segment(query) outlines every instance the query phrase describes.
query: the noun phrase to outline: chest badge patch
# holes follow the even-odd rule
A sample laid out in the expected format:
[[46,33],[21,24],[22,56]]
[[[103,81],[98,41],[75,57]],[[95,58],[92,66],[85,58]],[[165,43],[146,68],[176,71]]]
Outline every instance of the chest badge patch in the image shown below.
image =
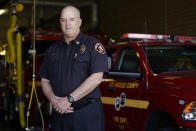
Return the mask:
[[86,48],[86,46],[82,44],[80,48],[80,52],[81,54],[85,52]]
[[105,54],[105,50],[102,44],[101,43],[97,43],[95,46],[95,50],[99,53],[101,54]]

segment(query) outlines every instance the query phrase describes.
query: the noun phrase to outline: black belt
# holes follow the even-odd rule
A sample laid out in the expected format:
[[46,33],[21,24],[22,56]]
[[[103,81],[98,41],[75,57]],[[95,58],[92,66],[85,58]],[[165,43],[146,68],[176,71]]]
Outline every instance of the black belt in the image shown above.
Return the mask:
[[74,107],[74,110],[77,110],[91,103],[93,103],[99,99],[93,98],[83,98],[79,100],[73,103],[72,102],[72,107]]

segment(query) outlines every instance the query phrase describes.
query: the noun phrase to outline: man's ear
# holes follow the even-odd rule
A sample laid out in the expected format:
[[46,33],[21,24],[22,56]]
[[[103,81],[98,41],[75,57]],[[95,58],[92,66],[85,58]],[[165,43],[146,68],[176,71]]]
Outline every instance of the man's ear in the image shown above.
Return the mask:
[[79,26],[80,28],[82,24],[82,19],[80,17],[79,23],[80,21]]

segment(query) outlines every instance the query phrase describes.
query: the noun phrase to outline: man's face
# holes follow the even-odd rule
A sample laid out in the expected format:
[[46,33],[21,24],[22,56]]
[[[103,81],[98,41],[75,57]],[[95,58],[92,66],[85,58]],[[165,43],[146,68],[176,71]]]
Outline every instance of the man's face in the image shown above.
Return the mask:
[[80,30],[81,23],[81,19],[80,19],[79,15],[78,15],[76,10],[72,8],[67,8],[63,9],[61,13],[60,20],[61,29],[65,37],[75,37],[78,33]]

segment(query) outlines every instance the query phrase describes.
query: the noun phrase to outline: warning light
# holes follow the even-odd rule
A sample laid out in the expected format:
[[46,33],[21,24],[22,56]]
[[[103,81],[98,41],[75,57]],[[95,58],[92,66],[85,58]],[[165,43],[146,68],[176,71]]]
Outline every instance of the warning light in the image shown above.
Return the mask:
[[175,36],[175,39],[178,41],[196,41],[196,37],[192,37],[180,36]]
[[179,36],[166,35],[162,35],[146,34],[130,33],[126,33],[122,35],[123,40],[124,39],[135,40],[167,40],[174,41],[185,42],[189,42],[196,43],[196,37]]
[[187,105],[183,111],[182,116],[183,119],[186,120],[196,121],[196,101],[193,101],[191,102]]
[[19,12],[23,11],[24,7],[24,5],[20,3],[18,4],[16,4],[16,11]]
[[143,34],[131,33],[127,33],[122,35],[123,38],[136,39],[144,39],[159,40],[163,40],[168,39],[171,37],[168,35],[159,35],[147,34]]

